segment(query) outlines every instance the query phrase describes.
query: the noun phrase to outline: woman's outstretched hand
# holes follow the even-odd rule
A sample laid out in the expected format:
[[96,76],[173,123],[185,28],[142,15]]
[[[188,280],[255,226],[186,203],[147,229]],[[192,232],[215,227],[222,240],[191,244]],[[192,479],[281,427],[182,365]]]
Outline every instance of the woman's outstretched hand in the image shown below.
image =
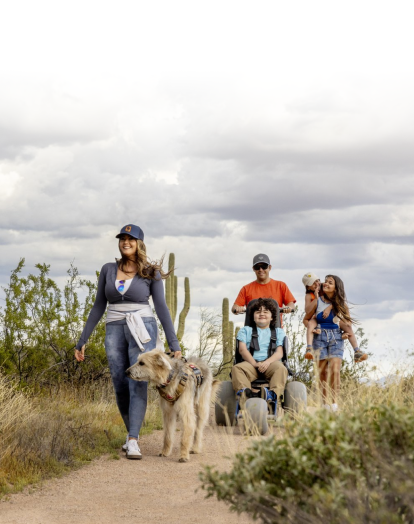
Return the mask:
[[85,350],[85,345],[83,345],[81,349],[82,350],[75,349],[74,356],[75,354],[75,359],[79,362],[81,362],[85,360],[85,354],[84,356]]
[[176,359],[180,359],[182,356],[182,352],[180,351],[175,351],[174,354],[174,358]]

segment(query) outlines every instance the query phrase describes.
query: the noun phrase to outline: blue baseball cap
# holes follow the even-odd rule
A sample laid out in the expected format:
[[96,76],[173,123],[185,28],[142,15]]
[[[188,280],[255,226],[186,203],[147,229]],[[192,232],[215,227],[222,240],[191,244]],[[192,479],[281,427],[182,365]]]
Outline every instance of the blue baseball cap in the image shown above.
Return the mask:
[[134,238],[143,241],[144,239],[144,233],[140,227],[136,225],[130,224],[123,227],[118,235],[116,235],[116,238],[121,238],[119,237],[125,234],[129,235]]

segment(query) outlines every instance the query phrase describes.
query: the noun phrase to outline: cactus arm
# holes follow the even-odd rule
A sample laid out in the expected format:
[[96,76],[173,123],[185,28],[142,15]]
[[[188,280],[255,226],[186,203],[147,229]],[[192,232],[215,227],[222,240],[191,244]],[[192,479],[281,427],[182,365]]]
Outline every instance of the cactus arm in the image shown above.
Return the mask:
[[185,277],[184,283],[185,293],[185,299],[183,308],[179,316],[178,328],[177,333],[177,337],[180,342],[184,334],[185,328],[185,320],[188,314],[190,307],[190,287],[189,278]]

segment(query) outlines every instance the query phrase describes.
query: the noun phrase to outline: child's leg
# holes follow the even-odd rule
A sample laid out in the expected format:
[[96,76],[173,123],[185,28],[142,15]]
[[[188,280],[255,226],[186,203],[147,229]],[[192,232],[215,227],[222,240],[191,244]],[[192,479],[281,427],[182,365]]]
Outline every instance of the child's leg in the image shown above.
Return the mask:
[[316,319],[317,318],[313,317],[308,321],[307,332],[307,343],[308,345],[312,345],[313,341],[313,335],[316,334],[320,334],[321,330],[317,323]]
[[317,326],[317,323],[315,318],[313,318],[308,321],[307,322],[307,346],[305,356],[305,358],[309,360],[313,359],[312,350],[314,348],[312,348],[314,333],[320,334],[320,330],[316,330]]
[[354,350],[355,352],[358,348],[358,343],[355,335],[352,329],[352,325],[345,322],[341,320],[339,324],[341,330],[344,331],[344,336],[345,334],[347,339],[348,338],[350,343]]
[[313,339],[313,330],[315,326],[316,321],[313,318],[308,321],[307,330],[307,337],[306,335],[307,341],[307,345],[308,347],[312,347]]
[[352,328],[352,325],[345,322],[341,320],[339,324],[341,330],[343,330],[346,337],[343,336],[342,338],[348,338],[354,351],[355,362],[360,362],[368,359],[368,355],[359,349],[357,340]]
[[313,331],[312,329],[313,334],[321,334],[321,329],[320,325],[317,324],[316,316],[313,316],[311,320],[313,323]]

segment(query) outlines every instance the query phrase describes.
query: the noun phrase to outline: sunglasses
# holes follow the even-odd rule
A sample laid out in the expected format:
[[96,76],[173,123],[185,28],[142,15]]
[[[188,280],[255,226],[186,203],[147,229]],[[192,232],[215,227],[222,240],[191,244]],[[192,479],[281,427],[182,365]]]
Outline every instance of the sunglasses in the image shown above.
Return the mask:
[[125,280],[120,280],[118,285],[117,290],[120,292],[124,291],[125,285]]
[[253,268],[255,271],[259,271],[261,269],[266,270],[269,266],[268,264],[264,263],[258,263],[260,264],[256,264]]

